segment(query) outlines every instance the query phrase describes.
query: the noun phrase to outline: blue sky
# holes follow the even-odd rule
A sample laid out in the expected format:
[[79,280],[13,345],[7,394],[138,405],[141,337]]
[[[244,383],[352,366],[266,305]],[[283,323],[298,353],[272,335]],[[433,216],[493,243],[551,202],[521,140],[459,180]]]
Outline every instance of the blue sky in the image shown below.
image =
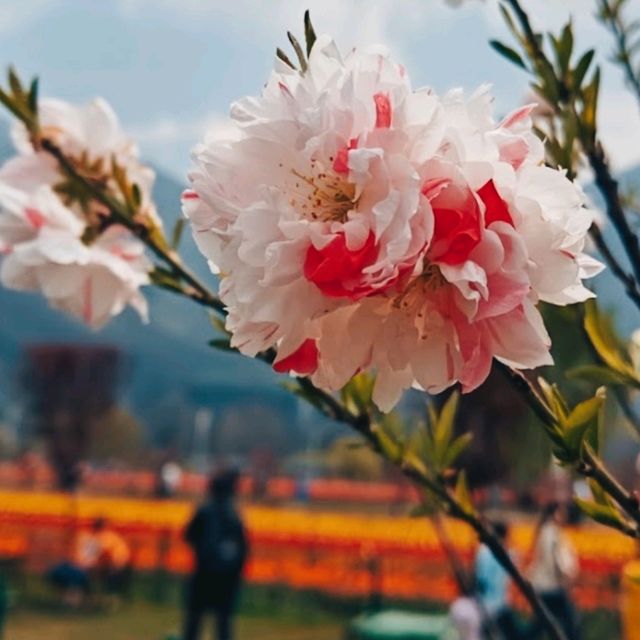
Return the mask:
[[[137,137],[145,157],[182,179],[189,166],[189,151],[208,128],[223,129],[230,102],[241,95],[258,93],[267,76],[276,46],[285,46],[287,29],[300,33],[303,10],[310,7],[317,31],[332,33],[344,51],[355,45],[382,43],[407,67],[415,86],[430,85],[440,92],[459,85],[471,90],[485,81],[494,84],[498,114],[516,106],[527,96],[526,76],[492,51],[486,43],[489,38],[509,39],[496,10],[496,0],[466,0],[456,10],[437,0],[0,0],[0,66],[13,62],[23,74],[40,74],[43,94],[81,102],[100,94],[113,104],[127,130]],[[640,115],[616,68],[605,74],[601,115],[601,130],[619,169],[640,162]],[[589,0],[525,0],[536,23],[552,29],[572,11],[581,46],[599,46],[603,63],[610,50],[609,37],[590,15],[594,4]]]

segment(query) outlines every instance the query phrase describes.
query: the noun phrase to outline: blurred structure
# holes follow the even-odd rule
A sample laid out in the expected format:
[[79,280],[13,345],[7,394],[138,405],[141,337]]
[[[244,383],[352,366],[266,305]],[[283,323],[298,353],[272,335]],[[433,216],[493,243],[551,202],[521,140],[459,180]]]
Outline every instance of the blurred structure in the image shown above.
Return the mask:
[[84,345],[37,345],[25,348],[20,385],[26,401],[25,422],[32,434],[42,437],[60,489],[67,491],[75,489],[81,478],[83,460],[88,451],[92,430],[99,420],[115,407],[120,360],[119,350],[110,346]]

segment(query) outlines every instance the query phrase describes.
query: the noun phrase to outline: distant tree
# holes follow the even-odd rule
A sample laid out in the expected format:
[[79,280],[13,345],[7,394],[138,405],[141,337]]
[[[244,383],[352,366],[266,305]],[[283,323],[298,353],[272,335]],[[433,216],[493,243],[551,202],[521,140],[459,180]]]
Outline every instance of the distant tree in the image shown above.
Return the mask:
[[38,345],[29,347],[25,351],[20,384],[26,399],[26,414],[25,419],[33,434],[43,438],[49,459],[55,471],[59,488],[69,491],[76,487],[80,479],[82,461],[88,453],[91,435],[95,425],[114,409],[116,402],[118,376],[120,367],[120,352],[111,346],[89,345]]
[[339,477],[357,480],[368,480],[372,481],[381,479],[384,471],[384,461],[369,447],[365,445],[358,439],[354,440],[353,436],[346,436],[336,439],[325,453],[325,460],[329,469]]
[[88,456],[92,461],[105,462],[112,460],[120,460],[131,463],[139,458],[144,441],[144,427],[129,411],[120,407],[113,407],[103,415],[92,421],[88,452]]

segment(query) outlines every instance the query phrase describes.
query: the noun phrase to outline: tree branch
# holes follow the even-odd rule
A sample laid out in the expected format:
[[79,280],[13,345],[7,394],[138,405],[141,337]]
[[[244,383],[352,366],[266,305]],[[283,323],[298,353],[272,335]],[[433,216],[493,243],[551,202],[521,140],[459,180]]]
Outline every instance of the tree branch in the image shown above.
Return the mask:
[[599,19],[609,30],[614,37],[616,49],[615,56],[613,61],[621,67],[628,84],[634,92],[640,108],[640,75],[636,73],[632,65],[632,55],[629,50],[628,43],[629,34],[628,29],[622,20],[621,11],[622,5],[619,7],[611,6],[608,0],[599,0],[598,3],[600,8]]
[[[565,109],[569,108],[573,114],[577,130],[577,137],[594,175],[596,186],[604,198],[608,215],[622,243],[631,265],[636,282],[640,281],[640,241],[630,226],[625,214],[617,182],[613,177],[605,151],[594,132],[586,130],[577,114],[573,100],[568,105],[562,100],[551,105],[558,115],[562,115]],[[542,73],[554,78],[560,96],[570,96],[570,90],[558,76],[543,50],[527,14],[521,6],[518,0],[505,0],[511,8],[522,30],[523,45],[535,68]]]
[[106,192],[104,188],[97,186],[79,173],[75,166],[65,155],[57,145],[45,138],[40,141],[41,149],[56,159],[64,173],[78,184],[97,201],[106,206],[117,222],[126,227],[146,244],[149,249],[160,259],[169,266],[173,273],[189,286],[192,290],[185,289],[182,293],[187,296],[221,314],[224,314],[224,305],[182,262],[178,254],[171,249],[162,247],[156,238],[151,235],[148,227],[135,221],[134,217],[124,204]]

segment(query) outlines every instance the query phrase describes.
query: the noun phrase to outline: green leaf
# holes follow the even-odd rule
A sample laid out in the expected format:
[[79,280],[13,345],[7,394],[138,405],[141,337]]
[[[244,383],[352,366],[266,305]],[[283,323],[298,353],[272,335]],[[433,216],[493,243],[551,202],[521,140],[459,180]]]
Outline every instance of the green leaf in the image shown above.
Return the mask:
[[572,78],[574,90],[579,90],[593,59],[595,53],[595,49],[590,49],[581,57],[573,71]]
[[134,210],[138,210],[140,207],[142,202],[142,198],[141,191],[138,185],[135,182],[131,187],[131,203],[133,206]]
[[591,501],[578,498],[573,499],[582,512],[595,521],[607,526],[624,530],[628,529],[628,525],[623,518],[615,506],[601,504]]
[[559,39],[560,40],[554,40],[556,56],[561,77],[565,76],[569,68],[569,64],[573,48],[573,35],[571,22],[566,24]]
[[291,68],[295,70],[297,68],[294,64],[289,58],[283,50],[278,47],[276,50],[276,56]]
[[402,459],[403,447],[397,440],[378,424],[373,427],[372,430],[376,438],[376,440],[380,450],[385,457],[392,462],[397,463]]
[[516,35],[518,34],[514,21],[507,7],[503,4],[499,4],[499,8],[503,18],[508,27],[509,27],[510,31]]
[[593,347],[602,361],[611,369],[626,379],[627,383],[640,385],[636,372],[628,356],[616,335],[610,320],[599,312],[597,305],[592,301],[588,301],[585,306],[584,328]]
[[306,72],[308,66],[306,58],[301,46],[298,41],[295,37],[291,32],[287,32],[287,36],[295,52],[299,62],[302,73]]
[[593,448],[598,446],[598,433],[602,414],[606,398],[606,394],[604,388],[600,388],[592,398],[578,404],[571,412],[564,424],[564,442],[569,456],[579,457],[585,440],[589,442]]
[[353,377],[340,391],[341,398],[343,402],[350,411],[358,413],[367,413],[371,407],[373,390],[375,379],[370,374],[362,372]]
[[39,80],[36,76],[32,81],[30,87],[28,98],[28,106],[33,114],[37,114],[38,104]]
[[25,94],[24,90],[16,72],[13,66],[10,66],[8,70],[8,79],[9,85],[13,94],[16,98],[20,99],[24,98]]
[[456,438],[450,445],[445,453],[441,462],[443,470],[450,467],[467,448],[473,439],[473,435],[471,432],[467,432]]
[[590,83],[583,91],[583,101],[584,105],[581,117],[583,123],[589,130],[595,134],[596,126],[597,112],[600,78],[600,68],[597,67]]
[[453,435],[454,423],[459,400],[459,393],[455,390],[447,399],[439,413],[436,424],[434,426],[434,452],[435,460],[442,469],[442,462],[449,447]]
[[500,42],[496,40],[490,40],[489,45],[501,55],[507,59],[521,68],[527,70],[527,66],[521,56],[515,50]]
[[457,502],[466,514],[473,514],[475,510],[472,502],[465,471],[463,470],[458,473],[454,495]]
[[315,31],[310,18],[310,13],[307,9],[304,14],[304,29],[306,45],[307,56],[309,56],[315,42],[317,38]]
[[567,379],[580,379],[600,385],[626,385],[629,378],[607,367],[595,365],[582,365],[571,369],[566,372]]
[[175,250],[177,250],[180,244],[182,236],[186,222],[186,218],[181,217],[176,220],[173,229],[172,234],[171,247]]

